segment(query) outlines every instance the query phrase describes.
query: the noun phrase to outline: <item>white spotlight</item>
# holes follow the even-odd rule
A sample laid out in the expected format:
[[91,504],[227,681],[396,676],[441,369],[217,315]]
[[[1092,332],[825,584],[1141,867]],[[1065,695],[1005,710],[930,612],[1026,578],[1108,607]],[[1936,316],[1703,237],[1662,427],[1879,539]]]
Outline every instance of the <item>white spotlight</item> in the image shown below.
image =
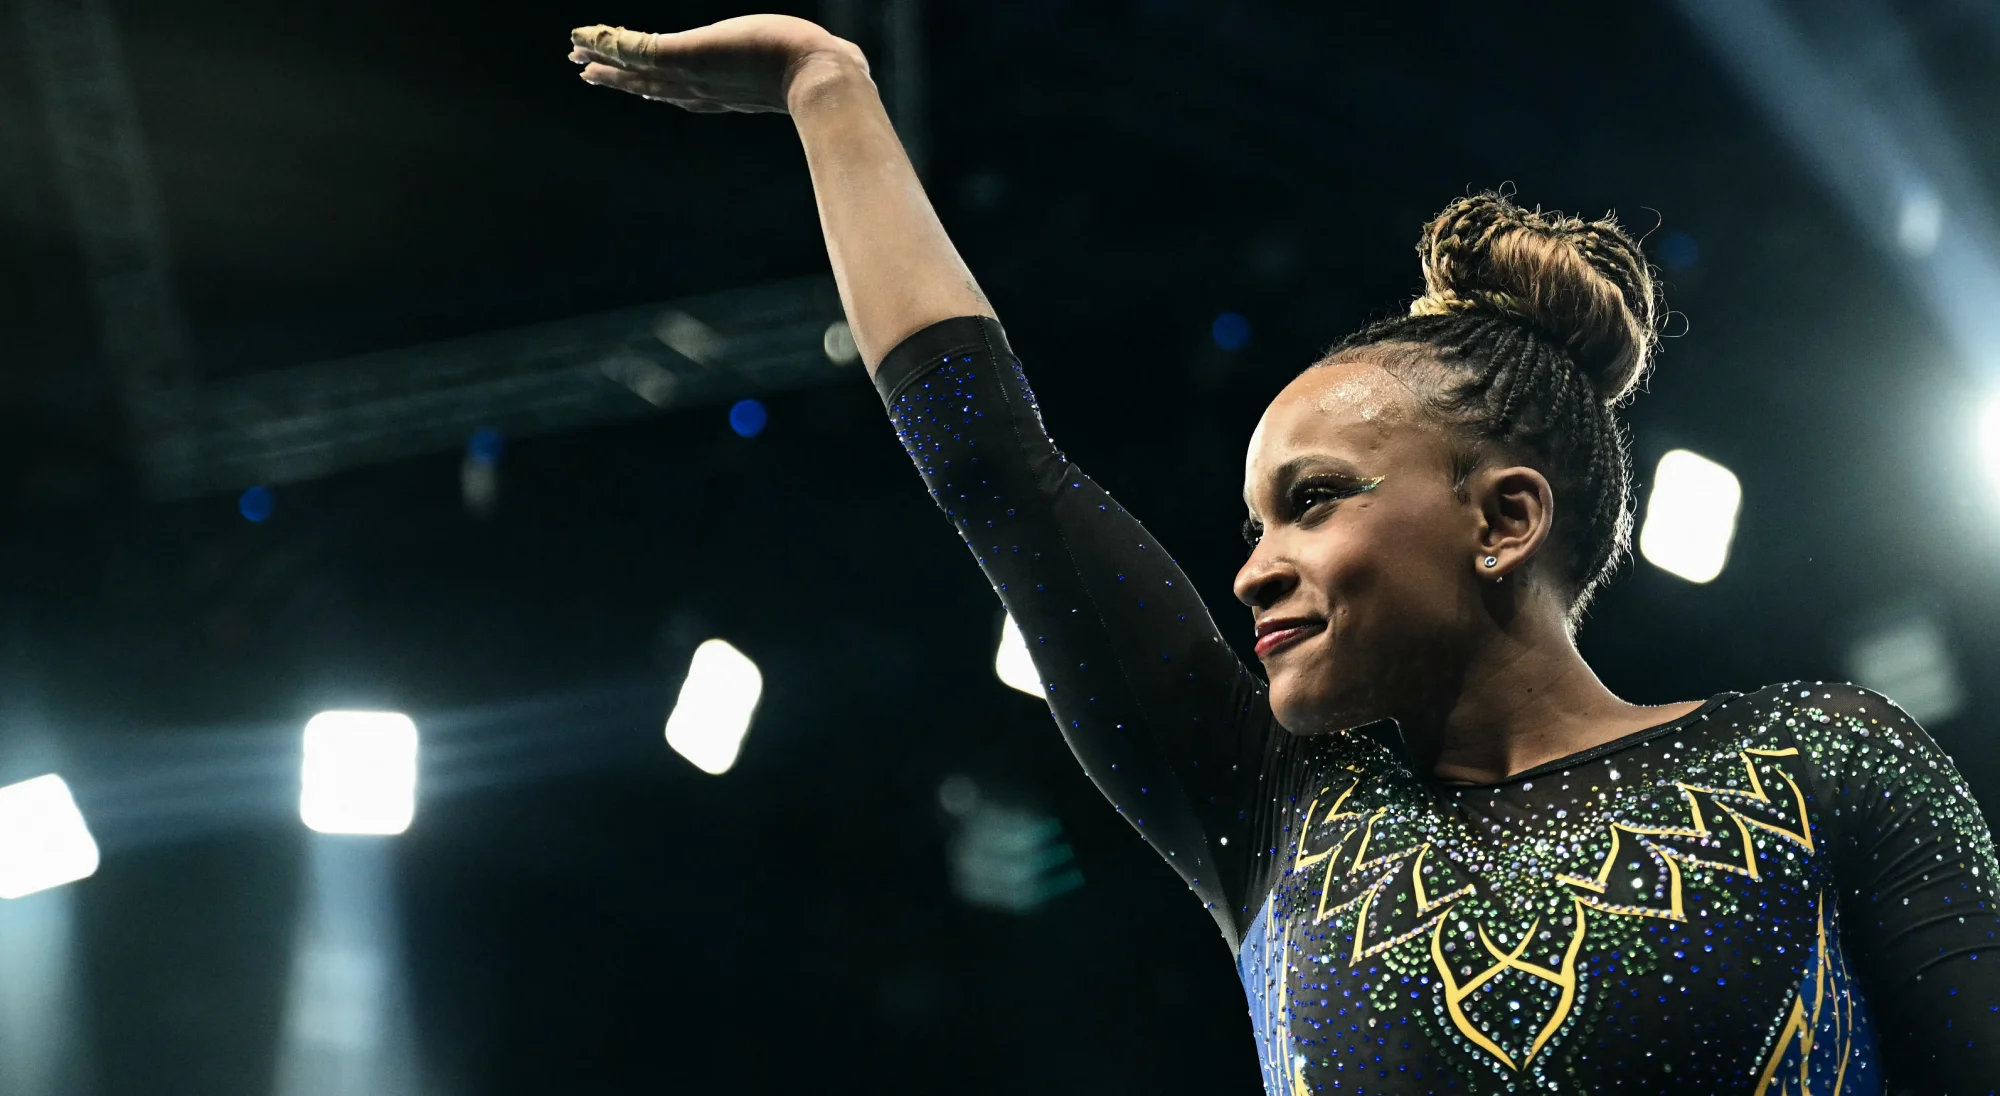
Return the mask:
[[1651,563],[1690,582],[1705,583],[1719,575],[1725,565],[1741,502],[1741,488],[1737,477],[1724,466],[1687,450],[1672,450],[1663,456],[1657,468],[1638,545],[1643,556]]
[[859,352],[850,327],[845,320],[837,320],[828,326],[823,335],[822,348],[825,355],[833,364],[842,365],[851,364],[859,359]]
[[1026,644],[1024,636],[1010,615],[1005,615],[994,663],[995,672],[1001,681],[1010,687],[1045,699],[1047,694]]
[[665,739],[673,749],[702,770],[718,776],[733,767],[762,692],[762,675],[753,661],[724,640],[711,638],[696,648],[675,706],[666,722]]
[[403,833],[413,820],[417,774],[418,733],[409,716],[393,712],[329,711],[314,716],[305,727],[300,805],[301,820],[310,828],[321,833],[387,835]]
[[1920,186],[1910,190],[1903,196],[1897,219],[1897,236],[1899,245],[1911,256],[1921,258],[1934,253],[1941,238],[1945,211],[1941,200],[1935,191]]
[[86,878],[95,873],[100,861],[99,850],[65,782],[53,773],[0,788],[0,898],[13,899]]
[[1995,396],[1987,403],[1980,416],[1978,426],[1980,455],[1984,468],[1996,487],[2000,487],[2000,396]]

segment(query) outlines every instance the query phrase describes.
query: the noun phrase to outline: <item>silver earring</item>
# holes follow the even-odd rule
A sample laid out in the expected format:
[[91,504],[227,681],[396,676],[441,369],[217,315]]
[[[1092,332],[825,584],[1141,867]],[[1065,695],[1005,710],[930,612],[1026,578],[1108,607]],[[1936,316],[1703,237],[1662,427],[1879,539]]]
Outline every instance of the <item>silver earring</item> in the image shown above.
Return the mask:
[[1496,556],[1488,555],[1482,561],[1484,566],[1490,569],[1497,566],[1498,560]]

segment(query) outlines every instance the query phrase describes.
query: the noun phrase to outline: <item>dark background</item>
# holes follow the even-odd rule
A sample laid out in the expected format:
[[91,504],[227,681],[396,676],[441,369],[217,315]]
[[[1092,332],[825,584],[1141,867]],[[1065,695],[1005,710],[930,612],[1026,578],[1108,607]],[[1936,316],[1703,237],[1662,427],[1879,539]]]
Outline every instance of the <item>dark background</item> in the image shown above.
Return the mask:
[[[1248,1093],[1258,1084],[1240,988],[1209,917],[1084,781],[1037,703],[992,676],[996,607],[961,545],[930,504],[862,378],[773,398],[762,436],[736,437],[720,405],[509,443],[499,512],[482,520],[461,506],[455,451],[278,487],[270,521],[245,522],[233,491],[167,503],[148,499],[13,33],[0,36],[0,580],[6,780],[62,766],[105,851],[99,874],[73,888],[82,1091],[227,1095],[271,1092],[308,836],[292,811],[297,727],[323,706],[408,710],[426,733],[423,802],[392,854],[414,1036],[437,1094],[705,1091]],[[1676,333],[1631,417],[1641,479],[1667,448],[1695,448],[1743,478],[1745,506],[1729,569],[1702,587],[1635,563],[1594,609],[1582,645],[1613,689],[1644,702],[1844,673],[1845,642],[1885,607],[1922,605],[1945,622],[1973,702],[1934,731],[1980,793],[1998,802],[1999,511],[1975,460],[1970,421],[1991,380],[1948,341],[1918,298],[1669,3],[937,3],[925,9],[927,178],[940,212],[1023,352],[1056,439],[1172,547],[1239,643],[1248,624],[1232,607],[1241,447],[1268,397],[1329,342],[1415,292],[1417,227],[1467,189],[1513,183],[1524,200],[1688,237],[1665,272]],[[696,117],[579,84],[563,54],[570,25],[602,21],[669,30],[737,13],[731,6],[121,0],[111,4],[159,187],[194,367],[213,379],[825,270],[808,182],[783,117]],[[1086,884],[1023,916],[972,907],[952,897],[940,783],[953,774],[1062,821]],[[1982,181],[2000,184],[2000,34],[1982,4],[1911,0],[1892,6]],[[722,634],[761,663],[767,693],[737,768],[711,778],[664,748],[676,636]],[[1219,312],[1248,317],[1251,341],[1230,353],[1209,337]]]

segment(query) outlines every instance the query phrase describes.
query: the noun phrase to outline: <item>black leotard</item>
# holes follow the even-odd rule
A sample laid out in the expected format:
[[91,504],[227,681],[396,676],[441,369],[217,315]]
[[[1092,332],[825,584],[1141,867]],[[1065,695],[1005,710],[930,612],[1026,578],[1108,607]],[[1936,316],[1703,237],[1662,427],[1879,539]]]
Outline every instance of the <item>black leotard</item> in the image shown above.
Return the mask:
[[1440,787],[1363,733],[1293,736],[1273,722],[1264,687],[1225,643],[1185,576],[1142,526],[1055,448],[998,323],[965,317],[929,326],[894,349],[876,376],[901,440],[1025,635],[1061,730],[1096,785],[1205,902],[1237,955],[1269,1093],[1430,1093],[1992,1093],[2000,1083],[2000,1020],[1991,838],[1956,770],[1927,735],[1885,698],[1848,685],[1794,684],[1717,697],[1689,716],[1486,787]]

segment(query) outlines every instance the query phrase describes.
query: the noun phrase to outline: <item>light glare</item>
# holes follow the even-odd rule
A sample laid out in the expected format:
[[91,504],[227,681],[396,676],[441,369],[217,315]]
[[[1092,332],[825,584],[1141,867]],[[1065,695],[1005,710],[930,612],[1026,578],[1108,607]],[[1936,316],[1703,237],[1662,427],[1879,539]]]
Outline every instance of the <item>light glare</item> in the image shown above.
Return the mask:
[[1887,695],[1919,723],[1928,724],[1946,721],[1964,709],[1967,695],[1944,628],[1936,618],[1924,613],[1913,613],[1885,621],[1853,642],[1848,653],[1849,669],[1854,682]]
[[49,774],[0,788],[0,898],[14,899],[89,877],[99,867],[100,853],[66,784],[58,775]]
[[1692,583],[1707,583],[1719,575],[1725,566],[1742,498],[1739,479],[1724,466],[1687,450],[1672,450],[1662,457],[1657,468],[1639,541],[1640,553],[1652,564]]
[[300,817],[305,824],[316,832],[335,834],[390,835],[403,833],[413,821],[417,774],[418,733],[410,717],[396,712],[329,711],[314,716],[305,727],[301,778]]
[[1038,697],[1046,697],[1046,691],[1030,654],[1023,634],[1009,613],[1004,618],[994,664],[995,673],[1001,681],[1010,687]]
[[724,640],[713,638],[702,643],[695,651],[675,706],[666,722],[665,739],[673,749],[701,770],[717,776],[729,770],[737,759],[762,691],[762,675],[753,661]]
[[2000,396],[1995,396],[1986,405],[1980,417],[1978,425],[1980,455],[1986,472],[1996,487],[2000,487]]

